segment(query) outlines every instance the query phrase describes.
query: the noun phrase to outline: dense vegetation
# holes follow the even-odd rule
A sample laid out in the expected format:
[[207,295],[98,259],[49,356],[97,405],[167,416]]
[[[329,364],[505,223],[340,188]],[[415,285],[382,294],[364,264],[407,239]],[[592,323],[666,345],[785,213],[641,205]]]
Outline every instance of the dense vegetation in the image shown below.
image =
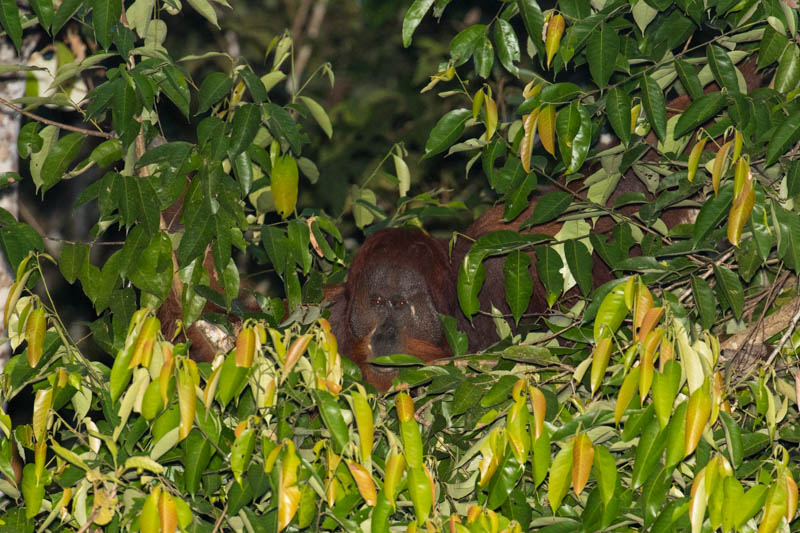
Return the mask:
[[[382,146],[380,164],[348,187],[343,219],[340,205],[312,203],[327,169],[312,158],[326,141],[331,159],[344,152],[333,118],[309,89],[334,80],[335,64],[297,73],[298,52],[291,32],[270,36],[260,64],[221,51],[175,56],[164,19],[203,20],[215,27],[226,2],[126,2],[65,0],[31,0],[28,10],[0,0],[0,25],[18,50],[26,31],[53,35],[59,67],[19,102],[29,116],[17,143],[29,171],[1,176],[4,185],[30,179],[42,196],[65,180],[88,176],[75,205],[96,204],[97,220],[85,240],[63,243],[58,258],[45,252],[43,234],[0,212],[0,246],[17,274],[4,310],[13,353],[1,377],[4,401],[31,398],[32,418],[18,421],[0,412],[0,531],[423,531],[742,531],[797,530],[798,382],[790,371],[800,342],[797,279],[800,269],[800,158],[800,54],[795,0],[517,0],[450,6],[448,0],[414,0],[393,28],[406,48],[426,39],[430,82],[415,99],[438,115],[418,159],[412,140]],[[535,198],[538,202],[524,228],[555,220],[564,223],[555,238],[505,231],[478,240],[459,269],[458,300],[465,315],[475,314],[486,257],[507,256],[507,299],[513,315],[495,317],[503,341],[485,354],[466,354],[460,332],[449,330],[456,360],[428,368],[401,354],[383,362],[403,366],[402,385],[379,397],[360,385],[357,368],[339,355],[321,304],[325,285],[343,280],[351,256],[341,229],[371,231],[390,225],[413,224],[432,227],[502,201],[506,221],[516,219]],[[181,337],[165,337],[155,313],[172,294],[180,304],[184,328],[200,319],[228,334],[231,346],[210,364],[193,362]],[[86,341],[72,337],[71,321],[49,289],[51,264],[92,302],[91,341],[109,357],[97,359]],[[533,281],[523,267],[531,249],[552,310],[516,335],[510,326],[525,313]],[[248,262],[269,271],[279,290],[266,296],[241,290],[239,265]],[[45,104],[80,116],[80,128],[39,119]],[[593,253],[614,269],[617,280],[593,288]],[[414,174],[432,161],[450,172],[445,181]],[[182,197],[185,214],[177,227],[163,212]],[[675,226],[664,221],[675,206],[692,215]],[[89,44],[84,58],[63,44],[61,38]],[[599,216],[614,218],[613,230],[592,232]],[[3,72],[41,73],[41,67],[3,65]],[[190,129],[172,137],[171,122],[181,117]],[[610,148],[596,144],[604,131],[620,141]],[[645,190],[617,194],[631,179]],[[91,78],[86,99],[73,89]]]

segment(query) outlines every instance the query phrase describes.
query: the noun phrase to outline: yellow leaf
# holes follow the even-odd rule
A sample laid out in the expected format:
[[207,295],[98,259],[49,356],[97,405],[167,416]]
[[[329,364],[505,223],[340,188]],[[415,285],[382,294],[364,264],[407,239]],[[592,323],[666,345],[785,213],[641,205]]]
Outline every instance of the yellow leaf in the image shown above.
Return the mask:
[[170,494],[165,491],[163,491],[160,496],[159,501],[159,513],[160,517],[161,533],[175,533],[178,525],[177,514],[177,508],[175,502]]
[[707,141],[706,137],[698,140],[693,147],[690,153],[688,161],[688,181],[692,182],[696,174],[699,164],[700,157]]
[[[167,406],[169,400],[168,395],[169,383],[172,376],[174,365],[174,359],[172,345],[166,341],[161,343],[161,349],[164,360],[160,372],[159,379],[160,391],[163,403],[163,407]],[[213,394],[211,396],[213,400]]]
[[543,148],[555,158],[555,125],[556,113],[555,106],[551,104],[547,104],[540,108],[538,119],[538,132]]
[[485,94],[484,89],[482,88],[475,93],[472,102],[472,112],[473,120],[477,120],[479,114],[484,102]]
[[47,423],[49,416],[50,410],[53,404],[53,389],[49,387],[37,391],[34,399],[32,424],[34,437],[37,442],[44,442],[46,435]]
[[10,316],[14,309],[24,289],[28,279],[31,274],[32,270],[27,270],[24,275],[12,284],[7,294],[7,298],[4,306],[3,323],[4,329],[7,329]]
[[644,349],[640,359],[639,386],[640,399],[641,405],[644,405],[644,401],[650,390],[652,384],[654,373],[654,357],[653,359],[654,350]]
[[746,181],[752,181],[752,175],[748,159],[746,156],[739,159],[736,163],[734,173],[734,200],[738,198],[743,188]]
[[398,488],[404,472],[405,472],[405,460],[403,454],[394,454],[389,459],[386,464],[384,480],[384,491],[387,498],[394,508]]
[[161,527],[159,512],[159,502],[161,490],[160,486],[156,486],[145,500],[140,516],[140,529],[141,533],[160,533]]
[[[197,373],[195,362],[187,359],[178,369],[178,378],[177,383],[180,415],[179,440],[185,439],[189,434],[192,428],[196,410],[196,403],[197,397],[195,389],[196,385],[193,375]],[[195,366],[195,371],[192,373],[192,366]]]
[[523,116],[522,121],[524,133],[519,146],[519,153],[523,168],[528,173],[530,173],[530,162],[535,136],[535,129],[537,124],[537,120],[539,112],[538,108],[531,113]]
[[281,531],[289,525],[298,508],[301,494],[297,485],[297,471],[300,461],[296,454],[294,444],[289,440],[285,440],[286,444],[280,470],[278,502],[278,530]]
[[237,337],[235,356],[236,367],[250,368],[252,365],[255,353],[255,331],[251,327],[242,328]]
[[745,180],[741,193],[734,201],[731,207],[729,214],[727,233],[730,244],[738,247],[740,240],[742,230],[749,219],[754,206],[755,194],[752,180]]
[[271,179],[271,189],[276,210],[284,219],[294,212],[296,205],[298,194],[298,168],[294,157],[290,154],[277,157],[272,168]]
[[534,440],[538,440],[544,429],[544,425],[546,410],[546,400],[543,393],[537,387],[529,386],[529,394],[531,399],[533,416],[534,418]]
[[638,332],[642,325],[645,317],[648,312],[653,306],[653,298],[647,286],[639,279],[637,281],[633,305],[633,320],[634,336],[636,336],[636,332]]
[[377,492],[373,481],[368,471],[362,466],[354,462],[350,461],[347,464],[348,468],[356,483],[360,494],[368,506],[375,506],[377,502]]
[[619,424],[621,419],[632,399],[637,389],[640,368],[635,366],[625,378],[618,393],[614,419],[616,424]]
[[796,512],[798,504],[798,487],[792,476],[790,469],[785,469],[785,478],[787,493],[787,509],[785,517],[788,523],[792,521]]
[[592,354],[592,362],[590,379],[591,393],[594,394],[601,384],[604,377],[610,356],[612,347],[612,340],[610,335],[601,339],[597,344]]
[[495,133],[497,126],[498,119],[496,103],[490,94],[487,94],[485,98],[485,115],[486,137],[486,142],[489,142]]
[[734,139],[734,145],[733,152],[731,160],[731,164],[736,163],[738,160],[741,153],[743,142],[743,137],[741,133],[736,129]]
[[593,463],[594,451],[594,447],[588,435],[584,433],[580,433],[575,438],[573,449],[572,478],[572,485],[575,493],[578,497],[584,488],[589,477]]
[[129,366],[130,370],[140,365],[148,367],[150,363],[154,346],[156,335],[161,329],[160,321],[156,317],[150,316],[145,319],[134,346],[133,354]]
[[691,395],[688,402],[687,409],[685,427],[685,457],[694,452],[698,444],[704,430],[709,420],[712,402],[709,381],[705,380],[702,386],[695,390]]
[[718,193],[719,186],[722,175],[724,174],[726,161],[731,148],[732,143],[729,141],[723,145],[717,153],[715,157],[712,169],[712,184],[715,195]]
[[692,529],[692,533],[700,533],[704,519],[708,500],[708,492],[706,488],[706,468],[704,468],[696,475],[691,488],[691,493],[689,512],[689,516]]
[[556,14],[548,21],[547,25],[545,43],[545,48],[547,59],[547,66],[549,69],[552,59],[559,48],[560,42],[565,29],[565,20],[560,14]]
[[31,368],[35,368],[41,358],[43,351],[43,346],[46,330],[46,316],[43,308],[38,307],[31,312],[26,322],[25,338],[28,343],[27,352],[27,357],[28,363]]

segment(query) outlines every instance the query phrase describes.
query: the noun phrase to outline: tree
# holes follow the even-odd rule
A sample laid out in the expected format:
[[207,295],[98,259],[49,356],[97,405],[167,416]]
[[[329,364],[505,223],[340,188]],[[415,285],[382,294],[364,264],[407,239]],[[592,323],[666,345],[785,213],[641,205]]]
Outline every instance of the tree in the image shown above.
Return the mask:
[[[16,273],[5,312],[13,355],[1,379],[6,401],[30,394],[34,411],[29,422],[0,415],[1,531],[66,530],[150,531],[413,530],[487,531],[564,530],[790,531],[797,511],[797,384],[787,370],[797,345],[800,221],[795,203],[800,192],[797,12],[791,0],[694,1],[492,2],[493,16],[471,10],[456,35],[435,34],[449,49],[425,90],[437,90],[450,106],[427,137],[424,158],[463,161],[475,196],[503,201],[505,219],[524,227],[558,220],[562,231],[542,240],[519,232],[496,232],[476,241],[459,272],[459,303],[465,315],[475,314],[483,261],[496,255],[515,261],[534,244],[538,281],[524,274],[506,279],[512,316],[495,318],[503,341],[485,354],[469,355],[453,345],[459,361],[423,368],[403,355],[384,361],[409,366],[400,376],[409,389],[378,398],[358,383],[357,369],[338,354],[321,302],[324,285],[341,279],[349,259],[337,221],[313,205],[298,205],[298,192],[320,176],[308,149],[336,129],[322,105],[305,93],[310,79],[333,77],[330,65],[294,72],[296,50],[290,33],[274,35],[267,49],[266,73],[222,52],[176,58],[164,47],[165,15],[188,16],[180,3],[89,3],[37,0],[29,13],[0,1],[0,24],[18,49],[24,25],[52,35],[76,21],[92,53],[82,58],[64,54],[53,84],[55,91],[4,104],[30,117],[19,133],[19,153],[30,161],[30,178],[42,194],[68,178],[91,173],[76,203],[97,202],[98,218],[89,242],[66,243],[57,259],[45,252],[42,234],[0,211],[0,245]],[[409,197],[411,159],[404,144],[388,145],[381,172],[397,184],[396,209],[390,213],[369,179],[348,189],[355,225],[368,230],[404,222],[420,223],[462,207],[427,191]],[[91,360],[48,291],[50,262],[70,284],[77,281],[95,308],[92,339],[113,361]],[[178,303],[184,328],[202,318],[234,343],[211,363],[193,362],[180,338],[163,336],[156,312],[169,298]],[[239,254],[270,267],[282,285],[284,300],[253,294],[257,308],[246,304],[235,259]],[[414,0],[397,30],[407,48],[425,24],[466,13],[446,1]],[[551,312],[518,335],[511,326],[526,310],[528,288],[535,282],[544,285]],[[19,105],[69,107],[86,123],[77,127],[44,119]],[[163,139],[169,109],[177,109],[192,130],[189,136]],[[92,69],[96,83],[82,104],[64,90]],[[614,269],[618,278],[596,289],[588,275],[597,259]],[[122,237],[100,264],[91,249],[117,230]],[[189,5],[212,25],[218,24],[214,5],[198,0]],[[205,60],[202,80],[193,80],[183,65]],[[620,141],[609,149],[595,143],[605,129]],[[178,201],[184,208],[180,227],[165,214]],[[680,225],[667,224],[674,207],[683,208]]]

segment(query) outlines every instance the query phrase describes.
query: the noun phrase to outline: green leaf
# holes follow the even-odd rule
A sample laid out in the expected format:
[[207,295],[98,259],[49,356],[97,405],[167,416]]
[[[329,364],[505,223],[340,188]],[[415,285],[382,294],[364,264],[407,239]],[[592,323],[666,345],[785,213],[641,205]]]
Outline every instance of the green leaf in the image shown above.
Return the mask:
[[529,37],[536,47],[540,58],[544,52],[544,45],[541,37],[544,24],[544,18],[541,9],[536,0],[517,0],[517,4],[525,27]]
[[521,57],[519,45],[516,35],[510,23],[501,18],[496,20],[494,30],[494,39],[497,50],[498,57],[505,68],[516,77],[519,77],[519,69],[514,63],[519,61]]
[[490,509],[495,509],[504,504],[518,483],[523,472],[523,467],[519,463],[511,451],[507,450],[492,478],[489,487],[489,495],[486,506]]
[[484,37],[474,51],[474,59],[476,72],[481,77],[485,79],[489,77],[494,63],[494,49],[491,42],[488,37]]
[[620,48],[620,42],[616,29],[607,24],[602,24],[599,31],[596,30],[590,34],[587,44],[586,52],[586,56],[592,78],[597,86],[602,90],[606,87],[615,68],[617,56]]
[[20,52],[22,41],[22,26],[19,11],[15,0],[0,0],[0,23],[3,29],[11,39],[17,51]]
[[682,85],[693,101],[703,96],[703,89],[696,70],[694,66],[682,59],[675,59],[675,68]]
[[780,206],[775,206],[775,214],[777,218],[779,232],[778,233],[778,254],[785,262],[787,266],[796,272],[800,271],[800,217],[794,212],[786,209]]
[[236,110],[232,123],[231,139],[228,151],[229,157],[233,158],[240,153],[247,149],[255,137],[261,120],[261,115],[259,106],[249,103],[245,103]]
[[94,162],[100,167],[107,167],[123,158],[125,154],[124,154],[121,141],[118,139],[108,139],[96,147],[89,156],[89,159]]
[[455,65],[458,66],[466,62],[472,55],[483,39],[487,39],[487,27],[482,24],[476,24],[467,27],[456,35],[450,42],[450,53]]
[[[189,5],[210,22],[217,28],[219,28],[216,12],[211,4],[208,0],[188,0]],[[227,5],[224,1],[220,3]]]
[[403,46],[406,48],[411,44],[413,33],[433,4],[435,0],[415,0],[406,13],[403,20],[402,31]]
[[69,133],[57,141],[47,156],[42,167],[41,175],[42,183],[42,192],[46,191],[58,183],[70,164],[80,152],[85,137],[79,133]]
[[770,25],[766,25],[758,50],[758,57],[757,68],[760,70],[778,60],[788,43],[788,39],[783,35],[775,31]]
[[336,453],[341,453],[349,441],[349,434],[347,425],[344,420],[338,403],[334,397],[328,391],[322,390],[314,390],[314,397],[323,421],[330,432],[332,437],[333,447]]
[[54,8],[52,0],[31,0],[30,4],[39,20],[39,22],[44,29],[49,32],[50,27],[53,21],[54,15]]
[[715,92],[703,95],[692,102],[688,109],[680,116],[674,131],[674,138],[679,138],[703,124],[713,117],[722,109],[726,102],[725,96],[720,92]]
[[24,466],[21,488],[25,504],[26,517],[30,519],[37,515],[41,508],[44,497],[45,489],[50,476],[49,471],[45,471],[42,477],[38,478],[36,474],[36,466],[30,462]]
[[607,94],[606,101],[606,112],[610,125],[624,146],[627,146],[630,140],[631,128],[631,112],[632,104],[630,96],[624,90],[615,87],[610,89]]
[[724,296],[732,309],[736,318],[741,320],[744,304],[744,295],[743,288],[740,282],[738,275],[727,267],[720,265],[714,265],[714,274],[721,292]]
[[190,110],[189,109],[190,95],[187,83],[183,74],[178,68],[171,65],[167,65],[160,71],[156,77],[159,87],[178,108],[184,116],[188,119]]
[[286,139],[294,153],[299,155],[301,150],[301,136],[298,126],[289,113],[282,107],[273,103],[266,104],[266,109],[269,115],[270,127],[274,135],[279,138],[282,137]]
[[244,81],[255,103],[259,104],[267,101],[268,95],[266,88],[261,80],[252,70],[245,68],[240,71],[239,74]]
[[204,79],[201,85],[198,98],[199,102],[196,114],[198,115],[204,113],[230,93],[233,83],[229,76],[221,72],[213,72]]
[[655,472],[656,468],[661,466],[659,460],[666,445],[666,441],[657,419],[652,419],[645,427],[642,432],[634,455],[634,463],[631,481],[631,488],[635,490],[642,486]]
[[568,174],[576,172],[580,169],[588,153],[591,142],[591,117],[588,109],[577,102],[573,102],[570,106],[560,111],[556,119],[556,131],[560,153]]
[[600,445],[596,445],[593,464],[594,476],[597,481],[599,491],[605,505],[608,505],[613,497],[616,489],[618,476],[616,462],[614,457],[605,446]]
[[11,270],[16,270],[19,263],[25,259],[31,251],[44,251],[44,246],[43,241],[39,233],[30,226],[23,223],[16,223],[0,227],[0,248],[13,269]]
[[800,110],[796,110],[784,121],[780,124],[774,134],[771,138],[767,147],[765,166],[770,166],[776,162],[780,156],[786,153],[800,138]]
[[785,94],[797,89],[800,81],[800,52],[796,44],[792,43],[786,47],[781,56],[774,80],[774,89],[779,92]]
[[124,145],[130,144],[138,133],[139,129],[139,123],[136,119],[135,115],[139,113],[141,109],[141,104],[138,99],[135,89],[124,79],[121,83],[115,86],[115,91],[112,98],[113,105],[111,106],[112,116],[112,123],[116,131],[120,132],[120,136]]
[[593,288],[593,261],[588,249],[579,239],[569,239],[564,244],[564,249],[565,257],[571,273],[577,282],[580,289],[583,294],[588,296],[591,292]]
[[480,305],[478,298],[478,294],[485,280],[486,271],[481,259],[476,262],[469,254],[464,259],[459,269],[458,278],[457,292],[459,304],[464,314],[469,318],[478,312]]
[[464,126],[466,122],[472,115],[471,110],[465,109],[456,109],[449,112],[442,117],[431,132],[425,147],[425,158],[430,157],[439,153],[447,149],[458,140],[464,130]]
[[660,428],[663,429],[668,425],[672,412],[674,404],[681,382],[681,366],[676,360],[669,360],[664,366],[663,371],[655,372],[652,384],[652,391],[653,405]]
[[547,292],[548,307],[552,306],[563,291],[563,278],[560,271],[563,267],[563,263],[559,254],[551,246],[540,246],[535,249],[537,261],[536,269],[539,277]]
[[72,285],[85,269],[89,261],[90,246],[82,243],[76,243],[74,244],[65,244],[62,249],[59,264],[59,268],[66,281]]
[[330,140],[332,136],[333,131],[330,119],[322,106],[310,97],[300,96],[300,98],[308,108],[312,116],[323,131]]
[[533,286],[529,270],[531,260],[528,254],[517,250],[508,255],[504,263],[504,279],[506,299],[512,312],[516,324],[518,324],[520,319],[529,306],[533,292]]
[[714,323],[716,316],[716,299],[714,295],[713,290],[709,284],[703,279],[692,275],[691,282],[693,295],[703,329],[710,330]]
[[572,194],[564,191],[553,191],[542,196],[536,204],[531,217],[525,224],[535,226],[556,219],[568,208],[572,201]]
[[696,219],[692,236],[696,246],[698,246],[712,229],[716,228],[727,215],[733,198],[733,184],[729,184],[721,188],[718,195],[712,197],[704,203]]
[[33,121],[25,124],[20,130],[17,141],[17,145],[19,156],[24,159],[41,150],[45,140],[39,134],[39,128],[40,126],[38,122]]
[[720,86],[727,89],[730,93],[735,94],[740,93],[736,69],[727,53],[722,47],[715,45],[709,45],[706,49],[708,64],[715,79]]
[[55,14],[53,22],[51,35],[56,35],[63,26],[77,11],[83,4],[83,0],[64,0],[59,7]]
[[669,533],[675,531],[675,525],[684,515],[688,513],[690,503],[686,497],[669,502],[663,509],[654,522],[652,527],[649,533]]
[[559,508],[568,490],[571,480],[571,474],[573,450],[573,445],[574,441],[570,440],[557,454],[550,468],[547,497],[552,511],[554,514]]
[[92,0],[92,20],[97,40],[104,50],[108,49],[111,43],[111,28],[119,21],[123,3],[116,0]]
[[741,431],[735,419],[729,413],[720,410],[719,415],[724,430],[728,457],[734,469],[738,469],[741,465],[743,460],[743,449]]
[[647,115],[647,118],[657,136],[662,142],[666,142],[666,109],[663,91],[652,76],[643,75],[640,81],[641,96],[643,106]]

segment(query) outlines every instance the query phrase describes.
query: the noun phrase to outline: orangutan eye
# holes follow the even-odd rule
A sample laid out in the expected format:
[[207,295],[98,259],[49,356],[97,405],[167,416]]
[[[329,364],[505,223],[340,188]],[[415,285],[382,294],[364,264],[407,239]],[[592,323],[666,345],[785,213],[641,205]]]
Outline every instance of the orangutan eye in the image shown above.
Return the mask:
[[405,300],[401,299],[394,299],[392,302],[392,306],[396,309],[401,309],[405,306],[407,302]]
[[379,296],[372,296],[370,299],[370,305],[375,306],[382,306],[384,303],[383,299]]

